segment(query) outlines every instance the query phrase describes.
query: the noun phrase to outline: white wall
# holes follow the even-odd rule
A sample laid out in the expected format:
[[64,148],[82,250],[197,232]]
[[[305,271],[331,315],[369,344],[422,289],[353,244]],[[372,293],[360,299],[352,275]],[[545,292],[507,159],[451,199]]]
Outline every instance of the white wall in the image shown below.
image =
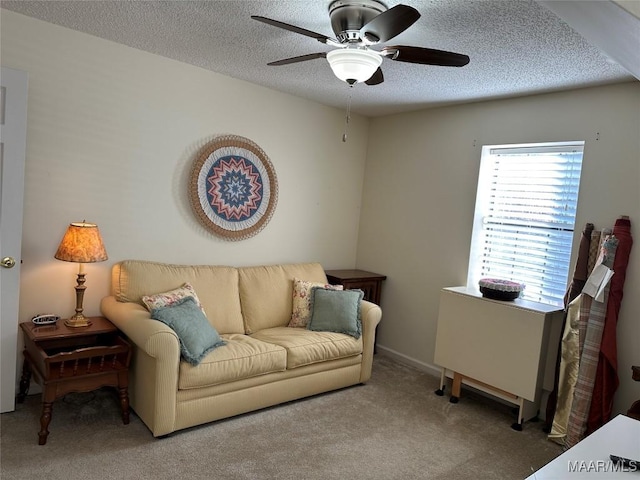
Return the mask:
[[[341,142],[344,111],[323,106],[91,36],[2,10],[1,21],[2,65],[29,72],[28,124],[20,308],[20,322],[41,311],[70,316],[75,306],[76,265],[52,258],[69,222],[86,220],[98,224],[109,255],[109,261],[86,266],[85,314],[99,314],[99,299],[108,294],[111,264],[129,258],[175,263],[196,263],[242,265],[319,261],[327,268],[354,268],[369,120],[355,116],[351,121],[348,142]],[[215,237],[199,225],[187,199],[188,174],[197,151],[211,136],[234,133],[251,139],[268,154],[279,180],[279,202],[270,223],[256,236],[244,241],[230,242]]]
[[612,226],[619,215],[630,215],[637,246],[632,250],[617,331],[620,385],[614,406],[618,412],[625,411],[640,397],[640,384],[631,380],[631,365],[640,365],[640,150],[640,82],[435,109],[375,119],[371,123],[357,259],[357,267],[388,275],[382,294],[383,320],[379,326],[378,343],[382,350],[390,350],[427,369],[432,368],[440,288],[465,284],[479,165],[482,145],[493,144],[580,140],[586,141],[576,226],[580,232],[588,221],[600,228]]
[[[99,224],[110,258],[107,262],[87,266],[86,314],[99,314],[99,300],[108,293],[110,265],[119,260],[132,258],[181,263],[208,263],[238,265],[318,260],[328,268],[349,268],[357,266],[388,275],[383,290],[384,315],[378,342],[421,365],[432,364],[439,288],[465,283],[480,148],[485,144],[583,139],[587,141],[577,224],[611,225],[618,215],[630,214],[636,236],[640,219],[640,85],[632,84],[443,108],[371,120],[352,117],[348,143],[342,143],[343,112],[6,11],[1,10],[1,64],[30,73],[20,322],[39,312],[73,313],[76,266],[52,258],[68,223],[85,219]],[[186,176],[196,151],[212,136],[226,133],[242,135],[259,144],[269,156],[279,177],[279,203],[271,222],[256,237],[240,242],[225,242],[204,231],[191,213],[186,194]],[[620,411],[633,399],[640,398],[639,387],[630,380],[630,364],[639,364],[640,297],[640,264],[637,244],[632,254],[618,330],[621,385],[615,404]]]

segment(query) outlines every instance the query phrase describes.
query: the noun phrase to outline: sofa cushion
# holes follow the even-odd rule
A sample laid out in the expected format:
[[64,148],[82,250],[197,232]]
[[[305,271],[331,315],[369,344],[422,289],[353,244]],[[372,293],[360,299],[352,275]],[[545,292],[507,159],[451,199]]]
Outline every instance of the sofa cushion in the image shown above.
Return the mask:
[[182,357],[190,364],[197,365],[207,353],[225,344],[215,329],[211,325],[193,297],[188,296],[179,300],[168,306],[151,309],[151,318],[163,322],[176,332],[180,341],[180,349]]
[[322,266],[318,263],[305,263],[303,264],[290,264],[239,268],[239,282],[240,298],[245,326],[245,333],[250,334],[266,328],[285,327],[291,319],[292,311],[293,278],[300,278],[311,282],[328,283]]
[[362,353],[363,349],[362,339],[339,333],[329,332],[316,332],[299,328],[277,327],[262,330],[253,334],[252,338],[283,347],[286,351],[287,357],[287,368],[290,369],[316,363],[358,355]]
[[310,303],[311,307],[311,313],[307,329],[315,331],[327,331],[347,334],[356,338],[360,337],[362,331],[360,305],[365,293],[361,290],[355,289],[339,291],[318,287],[312,287]]
[[292,315],[288,327],[302,327],[306,328],[311,314],[311,287],[320,287],[338,290],[343,290],[343,285],[331,285],[326,283],[310,282],[296,278],[294,278],[293,282]]
[[226,344],[223,348],[215,349],[202,359],[198,366],[193,366],[186,362],[180,362],[179,371],[179,389],[190,389],[216,385],[265,374],[284,371],[286,367],[287,355],[284,348],[272,343],[268,343],[240,334],[221,335]]
[[151,295],[144,295],[141,299],[144,304],[147,308],[150,311],[156,308],[171,306],[181,299],[188,297],[192,297],[199,308],[201,308],[204,314],[207,315],[203,308],[195,290],[192,285],[187,282],[182,285],[182,286],[172,290]]
[[198,296],[210,322],[220,334],[233,333],[244,333],[244,328],[238,290],[238,272],[236,268],[223,266],[200,266],[176,265],[134,260],[125,260],[113,266],[112,273],[112,293],[119,302],[134,302],[144,306],[141,300],[142,296],[170,290],[186,282],[190,283],[198,293]]

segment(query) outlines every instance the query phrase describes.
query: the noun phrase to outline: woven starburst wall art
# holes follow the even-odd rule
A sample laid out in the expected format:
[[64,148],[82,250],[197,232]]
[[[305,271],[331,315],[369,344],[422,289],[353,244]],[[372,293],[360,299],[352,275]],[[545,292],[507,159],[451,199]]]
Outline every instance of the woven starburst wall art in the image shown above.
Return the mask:
[[192,207],[200,223],[207,229],[216,235],[228,240],[242,240],[252,237],[264,228],[269,221],[277,205],[278,189],[276,173],[266,153],[255,143],[244,137],[232,135],[215,137],[198,152],[190,176],[189,194]]

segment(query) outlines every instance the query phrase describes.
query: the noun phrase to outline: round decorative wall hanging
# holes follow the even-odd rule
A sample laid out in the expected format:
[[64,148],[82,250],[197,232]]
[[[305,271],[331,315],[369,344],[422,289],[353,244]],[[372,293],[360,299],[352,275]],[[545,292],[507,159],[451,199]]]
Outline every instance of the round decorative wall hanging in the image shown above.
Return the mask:
[[276,173],[267,155],[258,145],[246,138],[234,135],[218,136],[202,148],[198,154],[191,173],[189,190],[191,205],[202,225],[215,234],[229,240],[240,240],[252,237],[265,227],[274,212],[277,203],[278,189]]

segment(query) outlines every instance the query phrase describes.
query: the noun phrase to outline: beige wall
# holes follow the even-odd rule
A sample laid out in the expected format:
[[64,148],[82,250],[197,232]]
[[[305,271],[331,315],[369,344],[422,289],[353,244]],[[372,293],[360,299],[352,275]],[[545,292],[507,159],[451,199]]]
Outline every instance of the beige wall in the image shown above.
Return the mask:
[[[39,312],[53,312],[65,316],[74,312],[76,265],[52,258],[69,222],[85,220],[98,223],[110,258],[108,262],[87,265],[85,313],[99,314],[99,300],[108,293],[110,265],[127,257],[165,262],[246,265],[269,263],[319,261],[328,268],[352,268],[355,264],[357,236],[369,120],[356,116],[351,120],[348,143],[341,142],[345,111],[323,106],[151,54],[2,10],[2,65],[29,72],[29,95],[20,322]],[[187,199],[187,177],[196,152],[212,135],[235,134],[250,138],[264,149],[274,166],[279,180],[279,203],[269,224],[256,237],[240,242],[227,242],[208,233],[196,220]]]
[[435,109],[374,119],[371,123],[357,259],[358,267],[387,274],[382,300],[383,320],[379,328],[378,345],[428,369],[432,369],[440,288],[465,284],[478,172],[482,145],[491,144],[579,140],[586,141],[576,227],[581,230],[586,222],[592,222],[599,228],[612,226],[619,215],[630,215],[637,243],[631,257],[617,332],[621,383],[615,405],[618,411],[626,411],[633,400],[640,398],[640,384],[631,380],[631,366],[640,364],[640,238],[640,82]]

